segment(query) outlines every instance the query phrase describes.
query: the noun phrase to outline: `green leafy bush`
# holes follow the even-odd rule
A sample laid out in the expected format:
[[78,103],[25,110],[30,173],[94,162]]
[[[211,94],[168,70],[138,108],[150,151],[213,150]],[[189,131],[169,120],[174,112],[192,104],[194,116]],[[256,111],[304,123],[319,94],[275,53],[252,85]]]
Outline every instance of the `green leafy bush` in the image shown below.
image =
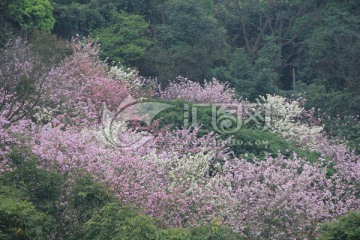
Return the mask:
[[150,218],[144,215],[140,215],[134,210],[128,207],[121,206],[121,204],[114,202],[106,205],[88,221],[85,223],[84,230],[84,239],[99,239],[97,240],[106,239],[157,239],[158,230],[156,226],[152,222]]
[[216,223],[212,222],[210,226],[204,226],[191,229],[191,240],[240,240],[245,239],[244,237],[239,234],[232,232],[230,229],[223,227],[218,226]]
[[114,195],[103,185],[95,181],[90,174],[79,173],[73,174],[77,177],[74,177],[74,181],[68,182],[68,192],[65,197],[67,204],[63,212],[67,215],[72,217],[64,221],[64,225],[66,226],[66,231],[61,231],[65,239],[82,239],[84,234],[84,224],[96,213],[108,203],[117,201]]
[[344,140],[346,141],[348,146],[353,149],[358,153],[356,154],[360,154],[360,118],[358,115],[357,117],[347,116],[342,117],[338,116],[339,117],[330,117],[324,120],[325,130],[328,134],[331,137],[337,139]]
[[116,200],[115,196],[111,194],[109,190],[101,184],[96,182],[92,178],[92,176],[88,174],[84,174],[76,179],[73,187],[71,193],[71,202],[74,208],[76,208],[80,217],[78,218],[87,220],[91,218],[93,213],[101,209],[105,205]]
[[14,165],[13,171],[5,173],[0,176],[0,185],[3,186],[0,190],[0,234],[0,239],[14,239],[16,234],[23,239],[47,239],[47,235],[55,233],[57,237],[62,237],[66,239],[78,239],[82,237],[83,224],[91,218],[94,213],[110,202],[116,201],[115,196],[105,187],[101,184],[94,181],[91,175],[80,172],[72,172],[69,176],[64,176],[54,170],[47,170],[39,167],[38,159],[30,153],[28,149],[22,148],[14,148],[8,155]]
[[318,239],[321,240],[356,240],[360,239],[360,213],[359,211],[357,212],[351,212],[345,215],[340,217],[334,221],[325,223],[321,225],[320,230],[320,235]]
[[160,240],[221,240],[242,239],[241,235],[234,233],[229,229],[220,226],[219,222],[213,221],[210,225],[194,228],[187,229],[183,228],[166,229],[162,229],[155,225],[155,221],[145,215],[140,214],[132,208],[114,202],[106,205],[88,221],[85,223],[84,232],[84,239],[95,239],[99,240],[106,239],[128,240],[126,239],[139,240],[145,239],[149,240],[153,239]]
[[43,211],[48,211],[54,213],[54,205],[56,201],[58,201],[63,192],[63,186],[64,180],[62,175],[56,171],[46,170],[38,167],[38,163],[36,157],[32,155],[27,149],[21,148],[15,148],[9,153],[8,157],[11,159],[15,166],[13,171],[5,174],[0,179],[0,181],[8,185],[15,185],[15,187],[22,190],[33,204],[39,209]]
[[47,236],[53,228],[54,219],[47,214],[39,211],[34,204],[28,201],[25,197],[23,193],[14,187],[2,186],[0,189],[0,239],[6,240],[9,239],[46,239]]

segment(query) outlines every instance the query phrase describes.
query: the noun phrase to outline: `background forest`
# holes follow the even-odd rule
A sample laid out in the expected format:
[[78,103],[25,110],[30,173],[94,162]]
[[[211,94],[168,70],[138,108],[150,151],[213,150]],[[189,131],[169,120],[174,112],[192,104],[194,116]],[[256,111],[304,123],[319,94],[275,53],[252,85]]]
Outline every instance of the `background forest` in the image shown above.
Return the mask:
[[[360,63],[360,1],[354,0],[101,0],[1,0],[0,8],[0,239],[360,239],[360,224]],[[235,104],[248,113],[267,111],[270,115],[255,122],[244,118],[241,130],[230,131],[231,126],[221,125],[221,131],[211,123],[214,119],[211,107],[198,108],[198,104],[220,104]],[[107,123],[110,112],[140,104],[141,109],[128,108],[134,120]],[[192,115],[196,107],[199,126],[184,127],[186,113]],[[138,115],[149,110],[157,112],[146,125]],[[136,138],[143,143],[134,150],[126,145]],[[121,136],[114,140],[111,135],[115,128]],[[259,124],[268,126],[260,130]],[[228,111],[227,118],[234,119]]]
[[101,43],[101,55],[109,64],[135,68],[144,76],[157,77],[162,84],[166,85],[170,79],[180,76],[186,77],[198,82],[215,77],[221,81],[228,81],[236,90],[238,96],[253,100],[259,95],[279,93],[288,94],[296,92],[307,93],[308,105],[333,116],[356,115],[359,111],[359,67],[357,59],[359,55],[359,4],[357,0],[337,1],[297,1],[223,0],[219,1],[203,0],[198,1],[140,0],[127,1],[117,0],[81,0],[77,1],[65,0],[21,0],[15,1],[3,0],[0,6],[1,16],[0,22],[1,26],[0,42],[3,47],[9,37],[19,34],[31,38],[35,29],[47,31],[68,40],[75,36],[89,36]]

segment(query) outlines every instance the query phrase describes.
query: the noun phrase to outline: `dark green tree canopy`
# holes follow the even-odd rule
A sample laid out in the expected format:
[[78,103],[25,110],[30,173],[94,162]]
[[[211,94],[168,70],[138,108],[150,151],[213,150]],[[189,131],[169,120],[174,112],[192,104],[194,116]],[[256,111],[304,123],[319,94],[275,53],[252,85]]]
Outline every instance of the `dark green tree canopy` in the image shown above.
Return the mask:
[[163,22],[156,27],[154,32],[155,46],[149,50],[146,59],[148,64],[144,69],[159,77],[162,81],[181,75],[200,81],[207,77],[211,68],[224,61],[228,52],[228,45],[226,39],[226,31],[222,28],[214,17],[208,14],[201,1],[169,1],[164,6],[164,13]]
[[18,34],[22,31],[30,32],[34,30],[41,30],[49,32],[53,30],[55,19],[53,15],[53,6],[49,0],[17,0],[13,1],[9,0],[2,0],[0,3],[0,46],[4,44],[8,38],[14,34]]
[[101,44],[101,49],[103,56],[107,58],[110,62],[121,63],[127,65],[137,65],[137,61],[139,61],[147,49],[151,44],[151,40],[147,36],[149,25],[142,16],[124,13],[117,13],[107,27],[94,31],[94,36],[98,39]]

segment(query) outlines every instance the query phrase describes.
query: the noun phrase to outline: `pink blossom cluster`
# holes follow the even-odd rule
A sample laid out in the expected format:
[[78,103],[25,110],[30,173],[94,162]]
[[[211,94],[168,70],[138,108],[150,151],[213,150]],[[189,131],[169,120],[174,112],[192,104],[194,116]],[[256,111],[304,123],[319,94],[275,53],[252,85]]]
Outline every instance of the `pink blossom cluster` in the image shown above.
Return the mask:
[[276,158],[268,157],[263,161],[257,161],[254,163],[250,163],[245,160],[235,160],[228,163],[227,176],[231,182],[233,201],[230,211],[234,211],[224,217],[229,224],[235,229],[244,232],[250,231],[258,239],[279,239],[290,238],[290,236],[300,236],[304,239],[313,236],[316,229],[317,223],[335,216],[345,213],[351,209],[358,209],[360,201],[355,197],[356,189],[349,181],[345,181],[342,174],[335,174],[330,177],[326,177],[326,169],[323,165],[324,160],[320,159],[318,164],[311,164],[295,155],[290,160],[280,156]]
[[205,81],[203,87],[199,82],[195,82],[183,77],[177,77],[175,81],[170,82],[168,86],[164,90],[160,91],[160,97],[167,100],[174,99],[181,99],[185,100],[189,102],[200,103],[233,103],[235,100],[235,95],[233,90],[229,87],[228,83],[221,83],[215,78],[209,82]]
[[44,83],[48,69],[39,59],[39,56],[31,51],[27,42],[18,37],[18,38],[11,40],[6,44],[4,49],[0,53],[0,107],[1,115],[11,122],[15,122],[29,115],[29,114],[39,101],[41,96],[41,89]]
[[[222,199],[225,193],[216,194],[216,187],[219,187],[218,192],[223,191],[222,186],[216,185],[215,177],[209,177],[209,168],[215,156],[212,151],[214,144],[210,134],[200,139],[194,139],[195,134],[192,130],[183,131],[183,138],[189,139],[182,148],[197,154],[180,155],[176,152],[170,151],[166,141],[170,138],[174,140],[179,137],[179,132],[166,133],[166,137],[162,135],[156,142],[156,148],[151,144],[144,145],[137,149],[122,151],[118,149],[109,148],[102,142],[97,140],[90,131],[80,131],[74,128],[68,128],[65,132],[60,128],[47,125],[34,130],[31,148],[41,160],[42,166],[46,168],[56,168],[64,174],[69,174],[74,170],[80,169],[93,174],[97,180],[104,182],[114,190],[119,199],[126,203],[132,204],[151,216],[160,217],[170,226],[195,225],[210,219],[215,210],[215,205],[225,204],[225,200],[219,201],[215,204],[210,199]],[[174,162],[187,159],[192,163],[197,163],[202,156],[205,160],[204,171],[196,179],[191,181],[188,174],[178,169],[186,164],[174,167]],[[217,156],[225,156],[220,147],[217,151]],[[193,187],[193,194],[188,193],[191,183]],[[174,177],[183,179],[174,184]],[[196,142],[191,143],[191,139]],[[129,135],[124,137],[133,137]]]
[[15,146],[24,145],[25,142],[29,141],[29,137],[27,133],[28,133],[32,125],[31,121],[27,120],[22,120],[12,123],[5,117],[0,113],[0,173],[7,171],[11,171],[12,167],[11,161],[7,158],[7,154],[11,149],[11,147]]
[[[159,156],[163,156],[166,157],[170,155],[180,157],[187,154],[196,154],[200,152],[204,152],[211,151],[214,153],[214,158],[219,159],[229,159],[231,153],[228,147],[230,145],[231,139],[221,140],[219,136],[213,132],[208,133],[201,137],[198,136],[201,126],[191,127],[183,129],[175,130],[170,132],[166,131],[159,135],[157,139],[157,146],[159,150],[158,152]],[[170,150],[172,151],[165,151]]]
[[51,70],[47,78],[47,83],[44,90],[46,96],[45,105],[57,107],[57,114],[54,118],[55,123],[60,122],[64,124],[76,125],[87,124],[92,121],[98,120],[101,116],[104,103],[109,110],[116,110],[121,103],[129,94],[129,87],[126,81],[120,82],[111,78],[111,74],[108,74],[106,65],[98,59],[98,46],[90,42],[83,42],[78,40],[74,40],[71,45],[74,49],[75,53],[66,59],[58,66]]
[[360,182],[360,156],[356,155],[355,151],[350,149],[343,143],[334,142],[329,140],[324,136],[318,139],[318,145],[323,156],[332,159],[336,164],[337,168],[347,180],[358,183]]

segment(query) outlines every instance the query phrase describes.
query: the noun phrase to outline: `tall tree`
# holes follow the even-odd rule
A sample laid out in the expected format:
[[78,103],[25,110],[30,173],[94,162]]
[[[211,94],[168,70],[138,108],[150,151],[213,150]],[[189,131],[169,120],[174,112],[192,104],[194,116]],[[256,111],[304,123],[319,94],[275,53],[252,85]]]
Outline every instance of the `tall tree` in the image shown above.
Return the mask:
[[105,26],[106,22],[106,17],[110,18],[112,14],[115,10],[115,7],[110,3],[101,5],[98,1],[94,0],[81,1],[79,0],[77,1],[55,0],[54,9],[54,14],[56,21],[54,28],[54,33],[61,36],[61,37],[69,39],[75,35],[86,36],[92,31],[98,28]]
[[267,43],[266,38],[270,36],[275,39],[278,53],[281,57],[280,65],[275,69],[277,73],[277,85],[283,87],[291,87],[291,80],[289,83],[289,69],[296,67],[298,54],[297,53],[299,47],[302,43],[302,37],[304,33],[313,27],[319,17],[318,12],[321,8],[321,4],[317,4],[316,1],[298,1],[276,0],[267,1],[263,0],[225,0],[221,1],[216,1],[216,16],[227,28],[234,47],[243,47],[252,63],[254,63],[260,51]]
[[99,39],[101,46],[101,50],[103,57],[106,57],[111,62],[121,63],[127,65],[136,66],[151,43],[150,39],[147,36],[149,25],[142,16],[138,15],[123,13],[118,13],[113,18],[112,22],[106,27],[94,31],[94,36]]
[[212,72],[216,78],[229,82],[235,89],[238,96],[252,100],[256,98],[260,95],[272,94],[277,93],[279,89],[276,85],[277,74],[275,70],[279,65],[281,56],[278,53],[276,43],[273,38],[265,38],[266,43],[259,51],[256,58],[253,61],[247,54],[245,48],[239,48],[234,51],[229,59],[229,65],[214,68]]
[[322,12],[321,19],[317,24],[313,31],[309,32],[302,49],[304,57],[306,61],[301,62],[300,68],[301,80],[311,85],[308,89],[309,104],[321,109],[331,115],[357,115],[360,111],[360,63],[358,60],[360,57],[360,6],[359,1],[351,0],[341,2],[335,1],[328,1]]
[[360,13],[360,5],[355,1],[347,1],[347,5],[336,1],[333,1],[327,4],[323,12],[321,20],[307,38],[305,42],[306,44],[308,61],[304,62],[307,71],[304,72],[304,77],[308,76],[307,82],[311,81],[324,84],[328,90],[345,90],[358,93],[360,92],[360,63],[358,60],[360,57],[360,18],[358,14]]
[[0,46],[6,42],[8,37],[14,33],[18,33],[24,31],[43,30],[49,32],[53,29],[55,21],[53,14],[53,7],[49,0],[18,0],[12,1],[8,0],[4,0],[0,2]]
[[226,32],[204,7],[201,1],[197,1],[173,0],[166,3],[164,7],[164,12],[163,22],[156,27],[154,34],[156,45],[147,52],[147,64],[142,68],[149,74],[157,75],[162,82],[180,75],[201,81],[207,76],[211,68],[224,61],[228,48],[226,41]]

